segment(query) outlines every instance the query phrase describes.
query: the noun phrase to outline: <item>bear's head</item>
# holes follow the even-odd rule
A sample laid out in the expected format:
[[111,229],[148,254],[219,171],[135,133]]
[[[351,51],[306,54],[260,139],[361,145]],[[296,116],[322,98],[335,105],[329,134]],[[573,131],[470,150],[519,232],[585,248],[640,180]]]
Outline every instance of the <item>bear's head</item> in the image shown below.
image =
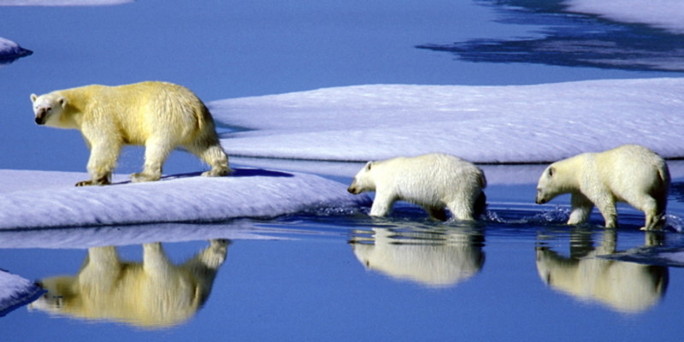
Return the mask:
[[536,198],[535,202],[538,204],[543,204],[553,199],[562,192],[563,185],[558,179],[556,167],[552,164],[544,170],[538,182],[537,189]]
[[375,181],[372,173],[374,162],[369,161],[355,176],[351,184],[348,188],[348,192],[354,194],[359,194],[366,191],[375,191]]
[[59,119],[67,104],[66,98],[56,93],[48,93],[50,94],[41,95],[31,94],[30,98],[32,102],[35,116],[35,121],[37,125],[58,126]]
[[74,278],[69,276],[58,276],[56,277],[46,278],[36,282],[37,285],[46,291],[43,296],[27,306],[30,311],[36,309],[52,313],[60,313],[68,306],[72,298],[76,295],[74,289]]

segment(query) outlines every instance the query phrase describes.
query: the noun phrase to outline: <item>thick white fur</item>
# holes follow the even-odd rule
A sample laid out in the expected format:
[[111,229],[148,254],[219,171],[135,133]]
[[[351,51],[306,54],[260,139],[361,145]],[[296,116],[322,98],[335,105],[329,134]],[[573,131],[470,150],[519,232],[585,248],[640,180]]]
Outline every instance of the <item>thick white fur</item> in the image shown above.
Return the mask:
[[483,172],[473,164],[456,157],[444,154],[435,153],[412,157],[402,157],[381,161],[369,162],[358,172],[347,191],[356,194],[367,191],[375,191],[375,196],[370,215],[375,216],[385,216],[390,212],[395,201],[400,200],[407,201],[421,206],[433,217],[439,219],[446,219],[444,211],[445,205],[449,210],[454,218],[462,220],[473,220],[484,208],[484,194],[482,190],[486,187],[486,180]]
[[193,316],[209,296],[217,270],[225,260],[228,244],[227,240],[212,240],[210,246],[202,251],[182,265],[174,265],[168,259],[159,243],[144,244],[143,264],[120,261],[115,247],[98,247],[89,249],[85,264],[76,276],[59,276],[42,279],[39,283],[48,293],[29,306],[30,309],[37,309],[56,314],[94,320],[109,320],[123,322],[138,326],[154,328],[179,324]]
[[541,175],[537,188],[536,202],[541,204],[549,201],[560,194],[571,193],[572,212],[567,224],[578,224],[586,221],[594,206],[597,206],[605,220],[605,228],[617,228],[617,219],[616,202],[625,202],[645,213],[645,230],[659,229],[664,221],[670,177],[666,162],[659,156],[645,147],[634,145],[625,145],[600,153],[585,153],[553,163]]
[[154,181],[161,177],[163,163],[171,151],[178,147],[183,147],[211,166],[211,170],[202,174],[208,176],[221,176],[229,173],[228,158],[220,145],[213,120],[205,105],[188,89],[178,85],[162,82],[143,82],[134,84],[111,87],[99,85],[93,85],[56,91],[43,95],[31,94],[36,123],[52,127],[80,130],[91,152],[87,167],[92,179],[80,182],[76,185],[101,185],[109,183],[121,149],[123,145],[145,145],[145,163],[143,171],[132,176],[132,181]]

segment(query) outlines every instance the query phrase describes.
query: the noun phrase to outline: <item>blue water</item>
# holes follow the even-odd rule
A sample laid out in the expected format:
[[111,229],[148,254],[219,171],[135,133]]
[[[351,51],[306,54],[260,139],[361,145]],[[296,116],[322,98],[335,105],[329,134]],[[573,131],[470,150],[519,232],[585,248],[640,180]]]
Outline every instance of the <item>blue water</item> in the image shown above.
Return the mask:
[[[161,240],[166,254],[174,264],[182,264],[209,245],[208,239],[230,239],[226,259],[219,267],[207,300],[186,322],[167,328],[139,328],[140,322],[94,321],[57,316],[21,307],[0,318],[0,341],[71,340],[185,341],[190,339],[225,340],[574,340],[578,339],[679,341],[684,332],[680,314],[684,301],[684,274],[677,264],[656,257],[660,251],[676,252],[684,248],[681,236],[673,230],[650,236],[638,230],[644,217],[629,208],[621,209],[619,231],[604,232],[599,215],[592,216],[592,225],[578,228],[565,227],[568,199],[558,199],[548,206],[533,205],[534,184],[488,186],[489,214],[478,224],[432,223],[416,208],[402,204],[388,220],[373,220],[360,213],[314,212],[261,221],[230,221],[212,225],[175,227],[199,231],[198,241],[180,242],[170,235]],[[592,79],[675,76],[680,74],[640,68],[617,69],[566,63],[492,63],[491,59],[474,63],[443,52],[414,48],[426,44],[446,45],[482,39],[513,41],[522,36],[543,36],[539,23],[527,19],[540,18],[541,26],[553,31],[544,14],[507,12],[508,20],[501,20],[501,9],[468,1],[345,1],[288,2],[274,1],[140,1],[128,5],[92,8],[0,7],[0,34],[35,52],[0,68],[0,107],[4,108],[0,134],[0,168],[84,171],[88,152],[77,132],[48,129],[34,125],[28,94],[93,83],[118,84],[150,79],[176,82],[192,88],[205,101],[345,85],[383,83],[428,84],[523,84]],[[34,246],[0,249],[0,268],[34,281],[60,275],[75,275],[84,263],[87,248],[48,249]],[[625,310],[624,304],[563,292],[560,274],[583,270],[576,284],[588,284],[598,280],[613,293],[624,293],[623,298],[642,298],[640,310]],[[141,227],[108,227],[103,235],[126,229],[140,230],[139,243],[118,248],[121,259],[142,263],[142,243],[151,243]],[[194,172],[200,167],[195,158],[178,152],[166,163],[166,174]],[[681,178],[677,178],[671,194],[669,212],[677,229],[684,214]],[[126,149],[117,172],[137,172],[142,162],[141,148]],[[21,246],[21,233],[0,233],[0,239],[11,239]],[[595,23],[572,23],[595,31]],[[74,236],[84,232],[75,226]]]

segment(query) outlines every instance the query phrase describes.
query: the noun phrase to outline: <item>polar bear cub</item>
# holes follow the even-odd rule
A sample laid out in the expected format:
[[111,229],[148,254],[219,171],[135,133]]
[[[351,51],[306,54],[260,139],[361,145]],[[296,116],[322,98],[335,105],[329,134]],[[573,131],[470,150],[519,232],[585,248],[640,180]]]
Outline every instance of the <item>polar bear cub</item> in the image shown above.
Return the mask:
[[567,224],[572,225],[586,222],[594,206],[597,206],[605,221],[605,228],[617,228],[616,202],[625,202],[645,213],[645,225],[642,230],[660,229],[664,222],[670,178],[669,170],[665,161],[659,155],[644,147],[636,145],[625,145],[599,153],[585,153],[556,162],[547,167],[539,179],[537,188],[536,203],[541,204],[548,202],[559,194],[570,193],[572,210]]
[[390,212],[395,201],[402,200],[419,205],[425,209],[432,218],[443,220],[447,218],[444,208],[447,207],[455,219],[464,220],[472,220],[477,216],[483,213],[486,205],[486,198],[483,190],[486,186],[486,179],[484,173],[475,165],[454,156],[444,154],[434,153],[413,157],[402,157],[380,161],[372,161],[367,163],[356,175],[347,192],[357,194],[368,191],[375,191],[375,197],[370,212],[370,216],[386,216]]
[[36,124],[53,127],[80,130],[90,150],[90,156],[87,166],[91,179],[77,183],[76,186],[109,184],[113,170],[123,145],[145,145],[145,162],[143,171],[132,176],[134,182],[159,180],[162,173],[162,165],[171,151],[180,146],[196,155],[210,166],[211,170],[204,173],[205,176],[223,176],[230,172],[227,155],[221,147],[211,115],[201,100],[187,88],[174,84],[162,82],[142,82],[133,84],[112,87],[99,85],[94,85],[55,91],[42,95],[31,94]]

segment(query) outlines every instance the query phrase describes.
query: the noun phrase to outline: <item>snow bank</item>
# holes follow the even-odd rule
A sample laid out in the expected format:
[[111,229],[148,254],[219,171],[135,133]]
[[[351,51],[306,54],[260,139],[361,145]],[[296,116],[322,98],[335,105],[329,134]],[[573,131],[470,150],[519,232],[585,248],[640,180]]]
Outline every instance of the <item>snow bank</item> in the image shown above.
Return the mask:
[[134,0],[2,0],[0,2],[0,6],[97,6],[118,5],[127,3],[134,2]]
[[18,58],[32,54],[32,51],[25,49],[21,47],[16,43],[7,39],[0,37],[0,64],[4,61],[11,61]]
[[0,270],[0,317],[4,316],[11,311],[21,306],[31,302],[44,291],[41,289],[32,282],[19,276]]
[[355,207],[368,200],[367,196],[352,196],[346,192],[346,185],[317,176],[256,169],[239,169],[230,177],[211,178],[195,176],[170,177],[158,182],[132,184],[128,183],[109,186],[76,188],[72,185],[74,179],[85,179],[86,175],[57,173],[55,177],[71,178],[69,182],[38,189],[43,179],[51,179],[54,173],[37,171],[24,171],[23,176],[17,171],[0,170],[0,179],[8,179],[17,184],[29,184],[29,188],[22,190],[12,187],[1,189],[0,198],[0,229],[37,228],[80,226],[124,225],[133,224],[173,222],[211,222],[239,218],[270,218],[282,215],[329,207],[340,208]]
[[607,1],[585,0],[566,0],[565,3],[570,11],[589,14],[594,14],[611,20],[632,23],[644,24],[668,30],[679,34],[684,33],[684,2],[680,0],[615,0]]
[[553,161],[583,152],[604,150],[626,143],[638,143],[651,148],[665,157],[684,157],[684,144],[680,144],[684,123],[679,114],[684,112],[684,79],[663,79],[605,80],[521,86],[437,86],[415,85],[369,85],[342,87],[276,95],[231,99],[212,102],[208,105],[218,122],[241,129],[224,136],[223,145],[230,155],[338,161],[363,161],[432,152],[450,153],[474,162],[487,163],[524,163]]

